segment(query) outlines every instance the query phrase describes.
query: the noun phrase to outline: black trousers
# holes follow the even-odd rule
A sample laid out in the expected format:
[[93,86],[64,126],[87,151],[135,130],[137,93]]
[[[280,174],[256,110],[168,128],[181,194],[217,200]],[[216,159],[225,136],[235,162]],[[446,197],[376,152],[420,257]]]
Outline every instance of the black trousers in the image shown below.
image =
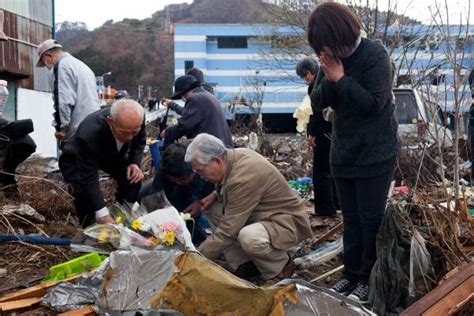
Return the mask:
[[31,154],[35,152],[36,148],[36,144],[30,136],[26,135],[24,136],[10,139],[10,143],[9,147],[3,167],[4,171],[12,174],[0,174],[0,182],[4,185],[12,185],[16,184],[15,176],[13,175],[16,171],[16,169],[20,163],[27,159]]
[[313,151],[313,176],[314,202],[315,214],[322,216],[330,216],[336,214],[336,208],[338,205],[337,196],[333,179],[331,175],[329,160],[330,142],[323,134],[322,136],[316,138],[316,145]]
[[[90,209],[87,191],[77,178],[77,169],[76,156],[74,152],[63,151],[59,159],[59,167],[66,182],[70,183],[73,189],[74,203],[77,215],[83,228],[95,223],[95,210]],[[133,203],[138,200],[138,194],[141,187],[141,183],[132,183],[127,179],[126,174],[128,164],[126,158],[120,159],[113,159],[112,156],[105,166],[99,166],[99,168],[110,175],[117,183],[117,191],[115,195],[116,202],[122,203],[126,202]]]
[[380,176],[368,178],[357,178],[353,179],[335,178],[338,195],[343,214],[344,229],[343,236],[344,253],[343,258],[344,268],[343,277],[354,282],[360,282],[367,283],[372,269],[376,259],[376,251],[375,244],[376,236],[384,216],[388,191],[393,177],[393,170]]

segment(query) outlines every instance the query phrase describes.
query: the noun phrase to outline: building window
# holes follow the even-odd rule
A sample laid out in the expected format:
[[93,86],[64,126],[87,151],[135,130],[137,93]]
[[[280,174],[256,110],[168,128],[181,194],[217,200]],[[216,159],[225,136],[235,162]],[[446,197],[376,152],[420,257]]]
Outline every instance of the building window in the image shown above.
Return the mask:
[[274,48],[280,48],[278,49],[287,48],[299,48],[305,45],[304,41],[302,41],[300,37],[292,36],[272,36],[271,39],[271,47]]
[[194,66],[194,61],[192,60],[188,61],[190,60],[186,60],[185,62],[184,69],[185,67],[185,72],[191,68],[195,67]]
[[218,46],[219,49],[238,48],[244,49],[249,47],[248,46],[247,37],[219,37],[217,38],[218,44],[217,42]]

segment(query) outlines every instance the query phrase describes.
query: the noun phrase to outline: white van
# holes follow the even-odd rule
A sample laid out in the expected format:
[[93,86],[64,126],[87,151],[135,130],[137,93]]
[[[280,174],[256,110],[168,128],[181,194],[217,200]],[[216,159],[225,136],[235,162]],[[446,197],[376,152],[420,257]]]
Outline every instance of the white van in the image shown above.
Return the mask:
[[452,146],[452,135],[450,130],[446,128],[444,124],[441,120],[439,114],[440,109],[431,103],[423,102],[417,90],[412,88],[394,88],[393,91],[395,98],[395,115],[399,125],[398,133],[403,145],[417,145],[429,143],[434,143],[437,137],[444,146]]

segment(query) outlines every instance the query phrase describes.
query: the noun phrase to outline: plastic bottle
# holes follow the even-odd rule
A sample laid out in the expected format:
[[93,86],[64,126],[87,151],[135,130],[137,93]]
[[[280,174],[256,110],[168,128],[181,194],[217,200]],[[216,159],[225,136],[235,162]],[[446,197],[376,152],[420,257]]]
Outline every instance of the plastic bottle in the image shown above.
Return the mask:
[[3,115],[4,109],[5,109],[9,94],[7,86],[8,82],[4,80],[0,80],[0,117],[4,116]]
[[319,247],[315,250],[308,254],[302,257],[294,259],[294,262],[296,265],[306,269],[310,267],[322,264],[330,260],[338,255],[343,249],[343,245],[342,236],[334,242],[327,242]]
[[257,150],[259,145],[258,142],[258,137],[256,133],[255,132],[251,132],[249,135],[249,139],[248,148],[255,151],[256,150]]

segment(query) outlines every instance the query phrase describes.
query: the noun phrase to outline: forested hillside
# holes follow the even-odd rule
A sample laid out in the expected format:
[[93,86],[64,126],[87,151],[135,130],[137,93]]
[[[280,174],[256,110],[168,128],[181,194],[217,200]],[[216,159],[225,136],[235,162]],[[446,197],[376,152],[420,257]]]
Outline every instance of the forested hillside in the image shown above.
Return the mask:
[[257,0],[235,0],[231,1],[213,0],[196,0],[191,4],[168,5],[164,10],[150,13],[151,17],[143,20],[131,19],[125,19],[121,21],[107,21],[100,27],[92,31],[88,31],[85,24],[78,22],[65,22],[57,26],[56,38],[71,53],[88,64],[98,76],[111,70],[112,76],[105,76],[105,83],[117,89],[125,89],[136,98],[138,85],[143,85],[146,93],[148,87],[152,87],[156,96],[171,95],[174,70],[172,24],[177,22],[188,23],[244,23],[265,22],[266,5]]

